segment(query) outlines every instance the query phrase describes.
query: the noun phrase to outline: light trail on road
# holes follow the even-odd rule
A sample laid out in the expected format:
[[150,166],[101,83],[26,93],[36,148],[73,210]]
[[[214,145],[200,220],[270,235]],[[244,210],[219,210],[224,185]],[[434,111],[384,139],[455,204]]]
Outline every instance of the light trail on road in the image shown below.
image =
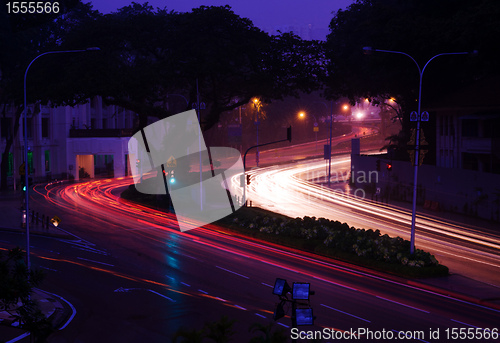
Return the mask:
[[[177,307],[187,300],[178,297],[215,301],[227,308],[256,317],[271,319],[274,300],[268,289],[276,276],[281,276],[291,280],[311,282],[319,294],[325,295],[315,305],[319,328],[330,327],[340,331],[361,325],[360,321],[373,330],[384,328],[403,330],[438,326],[442,328],[451,327],[454,319],[484,327],[489,325],[500,312],[420,289],[402,282],[388,280],[383,277],[353,269],[339,262],[291,249],[234,234],[229,234],[216,225],[210,225],[183,233],[179,232],[175,216],[120,199],[117,193],[131,184],[132,180],[128,178],[111,180],[97,180],[50,188],[36,187],[35,191],[47,201],[88,218],[92,221],[85,230],[98,234],[101,229],[111,247],[114,240],[121,243],[118,237],[130,237],[132,241],[143,242],[160,247],[159,256],[163,255],[174,266],[181,262],[184,269],[190,267],[185,274],[177,272],[166,276],[156,275],[136,275],[120,266],[118,261],[107,261],[108,265],[96,265],[92,262],[58,257],[47,259],[87,268],[127,280],[142,283],[147,290],[153,286],[160,287],[153,291],[176,301]],[[285,181],[290,178],[299,184],[297,190],[307,185],[290,166],[287,177],[273,175],[274,169],[254,170],[255,180],[251,193],[268,191],[270,195],[285,196],[292,185]],[[269,185],[269,181],[276,177],[280,180],[279,191]],[[339,201],[335,198],[325,198],[324,211],[328,213],[332,200]],[[206,276],[201,278],[195,270],[204,272],[220,282],[212,283]],[[345,157],[334,160],[339,169],[346,164]],[[287,201],[300,203],[300,198],[290,196]],[[283,321],[282,326],[289,328],[288,321]],[[353,218],[357,212],[352,208]]]
[[[324,161],[318,160],[256,169],[251,171],[253,181],[247,188],[247,197],[256,206],[292,217],[322,217],[347,223],[351,226],[359,228],[378,230],[382,233],[409,239],[411,220],[411,211],[406,209],[370,201],[364,197],[364,191],[355,191],[351,195],[348,189],[350,166],[350,157],[341,155],[332,159],[333,174],[337,177],[333,183],[337,190],[326,187],[311,181],[325,178]],[[498,235],[481,231],[481,229],[447,221],[418,213],[416,225],[416,237],[417,247],[431,252],[438,256],[441,263],[449,266],[452,271],[463,273],[464,262],[472,268],[466,275],[478,279],[500,286],[500,239]]]

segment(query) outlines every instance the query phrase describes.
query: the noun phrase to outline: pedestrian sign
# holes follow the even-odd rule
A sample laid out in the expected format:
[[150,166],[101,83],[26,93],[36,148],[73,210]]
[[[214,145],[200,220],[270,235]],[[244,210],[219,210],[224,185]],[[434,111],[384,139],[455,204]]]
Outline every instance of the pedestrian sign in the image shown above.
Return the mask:
[[167,162],[166,166],[169,168],[175,168],[177,165],[176,159],[172,156],[167,160]]
[[58,216],[54,216],[54,217],[50,219],[50,222],[56,227],[60,224],[61,220]]

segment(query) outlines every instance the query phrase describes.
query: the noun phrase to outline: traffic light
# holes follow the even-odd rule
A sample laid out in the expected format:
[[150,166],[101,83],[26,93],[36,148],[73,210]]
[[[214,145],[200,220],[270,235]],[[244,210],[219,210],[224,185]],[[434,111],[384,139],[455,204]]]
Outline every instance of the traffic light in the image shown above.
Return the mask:
[[173,170],[170,172],[170,176],[169,181],[171,184],[175,184],[176,180],[174,175],[174,171]]
[[291,142],[292,136],[292,128],[290,125],[287,129],[287,139],[290,143]]
[[381,170],[380,167],[380,160],[377,160],[376,163],[376,171],[380,171]]
[[247,180],[245,181],[247,181],[247,185],[250,185],[251,181],[251,175],[246,175]]
[[392,171],[392,164],[391,163],[387,163],[386,166],[388,171]]

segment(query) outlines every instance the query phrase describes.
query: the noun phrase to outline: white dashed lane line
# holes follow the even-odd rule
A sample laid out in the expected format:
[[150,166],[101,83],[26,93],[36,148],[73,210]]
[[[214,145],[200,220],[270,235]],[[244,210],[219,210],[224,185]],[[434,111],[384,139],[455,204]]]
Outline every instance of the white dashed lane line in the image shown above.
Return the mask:
[[410,308],[426,313],[430,313],[428,311],[424,310],[408,305],[398,302],[385,298],[378,296],[376,296],[377,298],[393,303]]
[[237,275],[246,279],[249,279],[249,277],[243,275],[227,269],[221,267],[216,265],[216,267],[220,269],[231,273]]
[[370,323],[372,322],[368,320],[354,315],[334,308],[324,304],[319,304],[322,306],[335,311],[342,313],[347,315],[361,320],[366,322]]

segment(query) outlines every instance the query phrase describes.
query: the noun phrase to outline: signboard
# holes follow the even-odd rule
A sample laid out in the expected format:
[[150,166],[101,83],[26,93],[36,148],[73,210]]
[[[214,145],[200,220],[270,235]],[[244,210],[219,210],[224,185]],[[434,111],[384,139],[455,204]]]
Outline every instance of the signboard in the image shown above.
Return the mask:
[[315,126],[313,129],[314,132],[318,132],[319,131],[319,127]]
[[421,121],[423,121],[428,122],[429,120],[429,113],[426,111],[424,111],[421,115]]
[[411,122],[415,122],[418,121],[418,115],[416,111],[412,111],[414,112],[411,112],[410,116],[410,120]]
[[58,216],[54,216],[54,217],[50,219],[50,222],[56,227],[60,224],[61,220]]
[[167,160],[166,166],[169,168],[175,168],[177,165],[176,159],[172,156]]

